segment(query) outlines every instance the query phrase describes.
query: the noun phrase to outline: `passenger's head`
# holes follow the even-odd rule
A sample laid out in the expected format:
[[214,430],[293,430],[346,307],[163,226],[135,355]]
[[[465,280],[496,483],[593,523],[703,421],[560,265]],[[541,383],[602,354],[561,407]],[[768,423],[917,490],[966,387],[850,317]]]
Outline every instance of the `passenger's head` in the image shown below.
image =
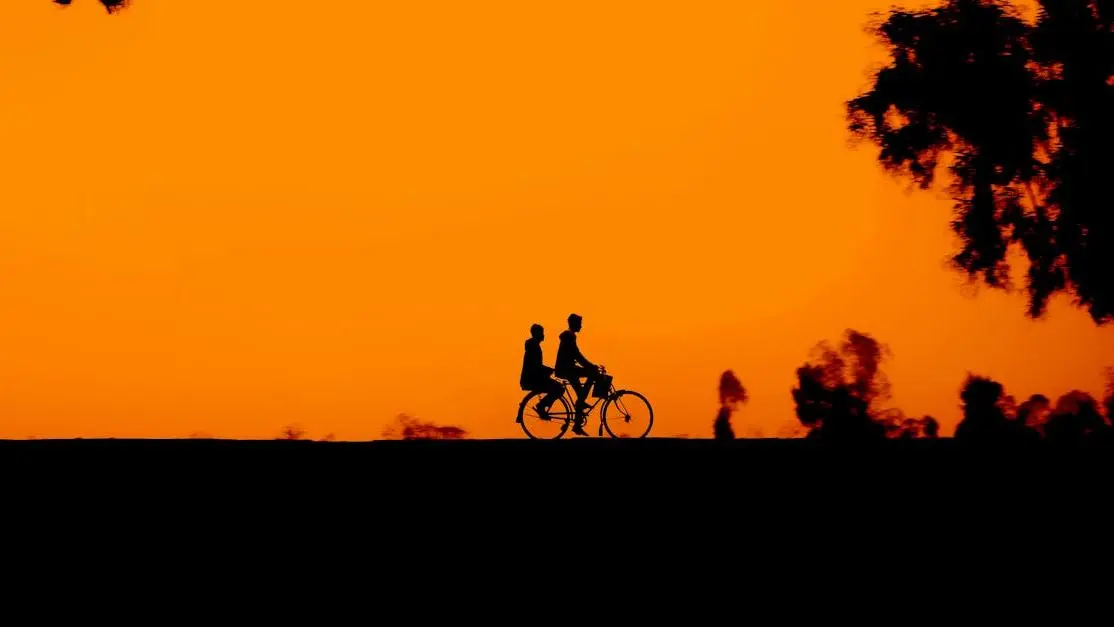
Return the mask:
[[579,315],[574,313],[569,315],[568,320],[569,327],[571,331],[578,332],[582,329],[582,317]]
[[533,324],[530,329],[531,334],[532,338],[540,341],[544,339],[544,328],[539,324]]

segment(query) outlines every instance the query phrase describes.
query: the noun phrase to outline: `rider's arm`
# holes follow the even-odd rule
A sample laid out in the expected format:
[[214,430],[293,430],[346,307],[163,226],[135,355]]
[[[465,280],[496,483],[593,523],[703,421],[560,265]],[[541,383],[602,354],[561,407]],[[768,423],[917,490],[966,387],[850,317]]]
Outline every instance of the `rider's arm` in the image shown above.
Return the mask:
[[598,370],[598,367],[587,359],[580,350],[578,345],[576,351],[577,360],[585,367]]

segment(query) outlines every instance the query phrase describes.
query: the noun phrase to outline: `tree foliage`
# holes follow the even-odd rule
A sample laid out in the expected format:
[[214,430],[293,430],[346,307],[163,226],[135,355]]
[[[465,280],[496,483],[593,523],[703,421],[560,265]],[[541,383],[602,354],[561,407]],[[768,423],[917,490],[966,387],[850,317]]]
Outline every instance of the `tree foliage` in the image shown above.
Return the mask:
[[[98,0],[110,14],[127,7],[130,4],[131,0]],[[72,2],[72,0],[53,0],[54,3],[65,6],[69,6]]]
[[1010,288],[1008,253],[1014,245],[1027,256],[1028,314],[1042,316],[1051,296],[1066,292],[1100,325],[1114,318],[1114,221],[1105,182],[1114,165],[1114,0],[1040,0],[1036,21],[1026,21],[1012,4],[999,0],[950,0],[935,8],[914,11],[895,9],[873,26],[872,32],[888,51],[888,64],[875,74],[870,89],[847,103],[849,131],[879,147],[878,160],[891,172],[928,189],[946,163],[956,211],[952,225],[962,244],[952,261],[973,278],[995,288]]

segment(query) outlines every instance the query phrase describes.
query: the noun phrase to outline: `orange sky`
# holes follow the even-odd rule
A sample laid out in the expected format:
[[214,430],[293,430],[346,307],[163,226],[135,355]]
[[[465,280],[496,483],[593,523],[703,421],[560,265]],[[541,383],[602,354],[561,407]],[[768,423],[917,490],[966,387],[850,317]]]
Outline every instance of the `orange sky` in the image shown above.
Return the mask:
[[[868,12],[890,4],[875,0],[799,3],[568,1],[559,4],[482,0],[465,3],[247,0],[225,3],[142,0],[115,18],[89,0],[64,11],[45,0],[0,3],[0,437],[175,437],[200,432],[226,437],[273,437],[287,422],[344,439],[371,439],[399,412],[463,426],[479,437],[523,437],[513,421],[523,340],[535,320],[547,326],[546,358],[551,363],[566,314],[584,314],[583,351],[654,402],[657,435],[710,436],[719,373],[732,367],[753,395],[735,424],[738,433],[773,435],[794,420],[789,390],[812,345],[853,326],[890,345],[894,403],[913,416],[931,412],[950,434],[959,416],[957,390],[968,369],[996,377],[1015,395],[1058,395],[1076,387],[1101,394],[1103,367],[1114,364],[1114,329],[1100,329],[1061,299],[1040,323],[1023,318],[1024,297],[971,290],[943,265],[953,245],[947,226],[950,206],[942,193],[911,193],[881,172],[870,149],[850,150],[841,105],[863,87],[876,50],[861,29]],[[561,241],[572,241],[580,255],[571,266],[559,263]]]

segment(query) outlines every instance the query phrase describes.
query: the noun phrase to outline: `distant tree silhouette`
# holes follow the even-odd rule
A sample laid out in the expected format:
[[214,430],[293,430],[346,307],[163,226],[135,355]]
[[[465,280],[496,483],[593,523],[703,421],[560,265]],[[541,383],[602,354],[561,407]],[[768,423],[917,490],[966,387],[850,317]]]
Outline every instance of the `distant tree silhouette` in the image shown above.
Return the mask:
[[283,440],[302,440],[306,438],[307,434],[306,430],[295,424],[291,424],[284,427],[276,439]]
[[1011,245],[1018,245],[1028,257],[1029,316],[1041,317],[1052,294],[1068,293],[1099,325],[1114,319],[1114,214],[1106,177],[1114,168],[1114,6],[1109,0],[1039,0],[1038,21],[1028,24],[1011,4],[997,0],[950,0],[935,8],[914,11],[895,9],[873,26],[873,33],[889,52],[889,63],[875,74],[870,89],[847,103],[849,131],[879,146],[878,160],[892,173],[910,178],[923,188],[931,187],[940,163],[948,162],[956,214],[952,225],[963,245],[952,261],[972,278],[996,288],[1009,288],[1007,253]]
[[887,437],[901,439],[916,439],[920,438],[931,439],[937,438],[939,433],[939,425],[935,418],[927,416],[920,418],[908,418],[899,410],[891,410],[884,413],[881,421],[885,430]]
[[[98,0],[106,9],[109,13],[113,13],[127,7],[131,2],[131,0]],[[69,6],[73,0],[53,0],[54,3],[65,6]]]
[[926,416],[921,419],[921,432],[925,438],[937,438],[939,434],[939,424],[937,420],[930,416]]
[[1045,428],[1046,438],[1052,442],[1064,444],[1076,444],[1093,437],[1107,435],[1108,426],[1100,411],[1098,402],[1089,394],[1076,390],[1059,397]]
[[957,427],[955,438],[961,440],[983,442],[997,441],[1003,438],[1007,427],[1007,416],[1004,407],[1004,387],[998,382],[986,377],[969,375],[960,394],[963,405],[963,419]]
[[1015,403],[1012,397],[1005,394],[1004,386],[988,377],[969,375],[960,394],[963,405],[964,416],[956,431],[955,439],[978,443],[1010,443],[1039,441],[1046,433],[1049,411],[1048,397],[1037,393],[1019,405]]
[[736,438],[731,422],[731,417],[741,404],[745,404],[749,399],[747,391],[733,371],[727,370],[721,376],[718,389],[720,406],[714,425],[714,437],[718,440],[731,440]]
[[396,417],[395,423],[382,431],[383,439],[419,440],[423,439],[444,440],[456,440],[468,438],[468,431],[456,426],[440,426],[433,423],[420,421],[413,417],[406,414],[401,414]]
[[1034,394],[1027,400],[1018,407],[1016,418],[1017,422],[1021,426],[1032,429],[1043,435],[1044,431],[1051,409],[1050,399],[1042,394]]
[[807,363],[797,370],[798,385],[792,390],[797,416],[803,426],[809,429],[808,437],[832,440],[879,440],[887,437],[886,413],[875,406],[879,402],[889,398],[890,384],[879,368],[887,350],[872,337],[854,330],[847,330],[837,351],[822,341],[816,348],[818,355],[815,363]]

